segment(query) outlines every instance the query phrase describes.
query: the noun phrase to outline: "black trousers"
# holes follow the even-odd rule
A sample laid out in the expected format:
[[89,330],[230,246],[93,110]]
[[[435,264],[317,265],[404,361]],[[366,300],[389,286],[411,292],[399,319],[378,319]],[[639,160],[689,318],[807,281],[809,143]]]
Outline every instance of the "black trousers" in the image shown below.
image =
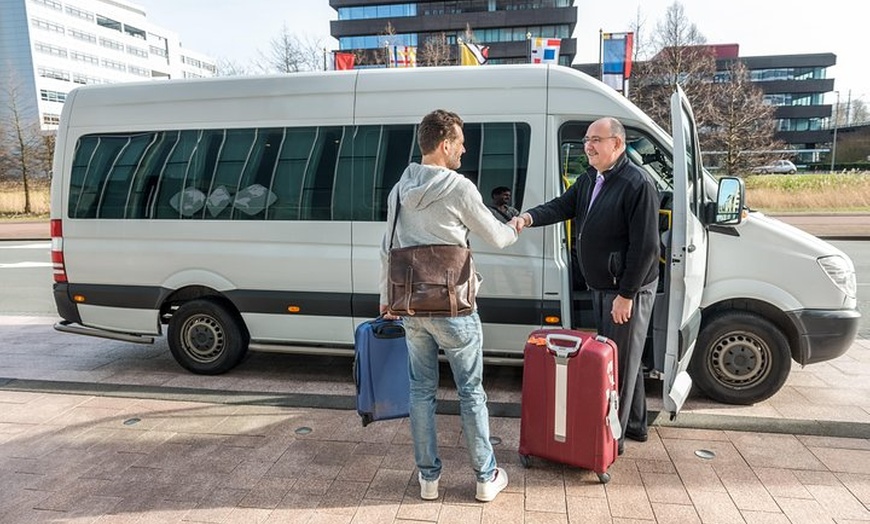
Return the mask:
[[619,417],[623,432],[620,443],[624,440],[625,431],[629,430],[633,433],[643,434],[647,433],[647,411],[643,375],[641,361],[655,299],[657,280],[640,288],[633,300],[631,319],[623,324],[614,324],[611,314],[612,304],[617,295],[616,290],[592,290],[593,312],[597,329],[600,334],[613,340],[617,344],[619,403]]

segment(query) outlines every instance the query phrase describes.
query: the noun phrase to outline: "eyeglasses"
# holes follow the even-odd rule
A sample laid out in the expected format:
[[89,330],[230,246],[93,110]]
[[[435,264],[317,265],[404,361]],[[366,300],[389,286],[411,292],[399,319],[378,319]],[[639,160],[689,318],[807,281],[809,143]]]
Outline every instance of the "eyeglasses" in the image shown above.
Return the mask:
[[603,140],[617,138],[616,136],[601,137],[595,136],[590,137],[585,137],[581,140],[584,145],[590,143],[594,145],[598,144]]

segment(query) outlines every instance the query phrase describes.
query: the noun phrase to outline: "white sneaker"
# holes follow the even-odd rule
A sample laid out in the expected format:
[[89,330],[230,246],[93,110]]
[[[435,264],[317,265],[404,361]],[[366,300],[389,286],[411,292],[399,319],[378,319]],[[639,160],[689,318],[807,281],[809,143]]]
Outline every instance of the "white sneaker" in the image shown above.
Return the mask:
[[492,479],[486,482],[477,481],[476,496],[477,501],[488,502],[493,500],[508,484],[508,476],[505,469],[498,467]]
[[418,472],[418,479],[420,486],[420,495],[423,500],[436,500],[439,495],[439,482],[440,478],[430,481],[423,478],[421,473]]

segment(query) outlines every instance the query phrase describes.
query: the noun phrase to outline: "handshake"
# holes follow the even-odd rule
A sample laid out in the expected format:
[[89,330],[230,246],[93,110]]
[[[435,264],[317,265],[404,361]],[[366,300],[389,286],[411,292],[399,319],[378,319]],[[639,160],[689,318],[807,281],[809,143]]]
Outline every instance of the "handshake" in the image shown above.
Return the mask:
[[513,218],[506,224],[515,229],[518,234],[525,228],[532,225],[532,219],[530,213],[525,212]]

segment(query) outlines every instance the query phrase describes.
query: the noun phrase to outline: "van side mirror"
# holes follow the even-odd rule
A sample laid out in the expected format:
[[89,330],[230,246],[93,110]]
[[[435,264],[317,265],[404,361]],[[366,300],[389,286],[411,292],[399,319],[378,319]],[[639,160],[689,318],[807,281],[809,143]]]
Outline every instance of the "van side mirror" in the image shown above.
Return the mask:
[[715,218],[713,223],[721,225],[736,225],[741,223],[745,199],[745,185],[742,179],[735,177],[724,177],[719,180]]

